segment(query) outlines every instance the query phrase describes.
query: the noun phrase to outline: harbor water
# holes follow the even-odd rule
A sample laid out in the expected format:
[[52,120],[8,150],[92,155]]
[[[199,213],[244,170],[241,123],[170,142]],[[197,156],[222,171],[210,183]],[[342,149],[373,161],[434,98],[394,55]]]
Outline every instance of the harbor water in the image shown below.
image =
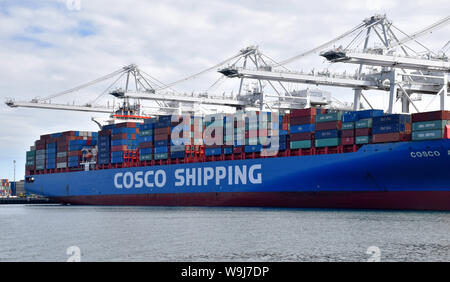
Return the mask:
[[284,261],[450,261],[450,212],[356,211],[326,210],[236,208],[99,207],[95,206],[27,205],[0,205],[0,225],[2,237],[0,244],[0,261],[66,261],[70,259],[74,249],[80,250],[80,261],[257,261],[261,262]]

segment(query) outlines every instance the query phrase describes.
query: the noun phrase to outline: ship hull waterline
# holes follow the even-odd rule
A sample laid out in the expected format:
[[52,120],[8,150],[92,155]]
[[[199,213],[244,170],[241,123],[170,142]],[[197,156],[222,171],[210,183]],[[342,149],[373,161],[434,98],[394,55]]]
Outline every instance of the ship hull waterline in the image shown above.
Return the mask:
[[318,208],[420,210],[450,210],[450,140],[390,143],[365,145],[355,153],[252,159],[153,166],[97,170],[78,172],[33,175],[34,181],[25,185],[28,192],[39,194],[63,203],[83,205],[139,205],[162,206],[216,206]]

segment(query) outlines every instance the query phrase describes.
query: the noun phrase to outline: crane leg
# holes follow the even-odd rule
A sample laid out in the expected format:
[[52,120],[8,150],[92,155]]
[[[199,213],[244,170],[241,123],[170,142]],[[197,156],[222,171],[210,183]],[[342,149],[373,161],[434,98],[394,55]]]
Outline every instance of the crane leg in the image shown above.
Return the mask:
[[442,90],[441,93],[441,110],[447,110],[448,106],[448,96],[447,98],[448,92],[448,73],[444,74],[444,79],[443,77],[444,82],[443,85],[444,85]]
[[403,94],[401,99],[402,103],[402,113],[409,113],[410,111],[410,102],[408,98],[404,95]]
[[354,99],[353,110],[357,111],[360,110],[361,106],[361,101],[362,89],[355,89],[354,95]]
[[396,83],[394,82],[395,83],[391,83],[389,97],[389,103],[388,112],[389,114],[393,114],[394,112],[394,105],[396,100],[396,96],[398,91],[398,87]]

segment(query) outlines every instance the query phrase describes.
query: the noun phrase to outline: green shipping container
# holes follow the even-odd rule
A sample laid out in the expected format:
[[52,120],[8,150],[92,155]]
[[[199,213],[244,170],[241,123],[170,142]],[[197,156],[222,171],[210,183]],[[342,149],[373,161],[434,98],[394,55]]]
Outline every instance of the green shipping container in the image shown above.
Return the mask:
[[367,128],[372,128],[372,120],[371,118],[369,119],[365,119],[357,121],[355,125],[356,129]]
[[316,118],[316,123],[327,122],[336,121],[340,121],[342,118],[342,112],[336,112],[334,113],[330,113],[321,115],[317,115]]
[[371,140],[369,139],[372,139],[368,136],[359,136],[355,138],[355,143],[359,145],[362,144],[369,144]]
[[26,154],[27,157],[35,157],[36,153],[36,151],[27,151]]
[[160,154],[155,154],[154,159],[157,160],[168,159],[168,153],[158,153]]
[[302,149],[311,148],[312,146],[312,141],[310,140],[305,140],[303,141],[296,141],[290,142],[290,149]]
[[446,125],[450,124],[450,121],[442,120],[437,120],[435,121],[431,121],[419,122],[413,123],[413,131],[423,131],[438,130],[442,130],[444,129]]
[[153,157],[152,154],[148,154],[144,155],[140,155],[139,157],[141,162],[142,161],[151,161]]
[[432,130],[428,131],[416,131],[412,133],[412,140],[415,141],[430,140],[441,139],[443,138],[444,132],[443,130]]
[[344,122],[346,123],[342,123],[342,130],[347,130],[354,129],[355,127],[355,123],[353,122]]
[[326,139],[317,139],[315,142],[316,147],[328,147],[339,146],[340,144],[340,138],[330,138]]

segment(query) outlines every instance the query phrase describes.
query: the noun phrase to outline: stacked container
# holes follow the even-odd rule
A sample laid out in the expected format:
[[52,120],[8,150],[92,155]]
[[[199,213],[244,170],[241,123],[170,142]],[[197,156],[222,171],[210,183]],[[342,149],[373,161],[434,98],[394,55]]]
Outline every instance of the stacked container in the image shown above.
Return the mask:
[[437,111],[433,112],[412,114],[412,140],[415,141],[429,140],[442,139],[450,139],[450,111]]
[[130,161],[127,156],[128,152],[132,154],[136,152],[137,148],[137,134],[140,133],[136,123],[132,122],[128,122],[124,123],[115,124],[111,129],[111,164],[119,164]]
[[29,151],[26,152],[26,165],[25,169],[27,173],[26,173],[27,175],[30,173],[28,172],[36,169],[36,151],[35,146],[32,146]]
[[355,141],[355,124],[358,120],[358,112],[349,112],[343,114],[342,119],[341,144],[344,145],[352,145],[356,144]]
[[[285,119],[285,115],[280,114],[278,117],[278,120],[272,120],[268,122],[268,129],[269,127],[268,133],[270,144],[269,144],[263,147],[269,151],[267,152],[271,152],[275,153],[275,151],[281,152],[285,152],[288,148],[288,130],[283,130],[283,122]],[[278,136],[278,148],[276,145],[274,141],[275,136]],[[268,114],[271,115],[271,113]],[[287,125],[286,128],[288,128]]]
[[398,142],[407,141],[411,140],[411,115],[395,114],[390,115],[375,117],[373,120],[373,127],[372,131],[373,135],[373,143]]
[[165,160],[169,159],[169,143],[171,139],[171,116],[170,115],[166,116],[159,116],[158,120],[154,125],[154,145],[153,152],[155,160]]
[[107,125],[102,127],[102,130],[98,132],[98,147],[97,160],[97,164],[102,165],[106,165],[110,163],[111,161],[111,129],[115,126],[113,125]]
[[11,183],[7,180],[9,179],[1,179],[0,182],[0,196],[10,196],[11,194]]
[[340,145],[341,143],[342,114],[342,112],[337,111],[335,112],[330,112],[325,114],[317,115],[316,118],[316,123],[315,128],[316,130],[314,135],[315,139],[315,148],[328,147],[335,147]]
[[316,116],[318,111],[320,111],[315,108],[308,109],[299,109],[291,110],[290,117],[289,137],[290,145],[291,150],[312,148],[313,147],[315,127]]
[[49,139],[49,142],[53,142],[51,143],[47,143],[46,146],[46,169],[56,169],[56,156],[57,144],[54,139]]
[[[205,126],[204,131],[205,157],[221,156],[223,153],[223,148],[225,144],[229,139],[231,137],[226,136],[226,129],[227,121],[231,123],[230,119],[233,117],[229,116],[224,117],[220,115],[215,116],[206,117],[204,122]],[[216,141],[213,145],[209,143],[213,140],[206,140],[209,136]],[[222,134],[222,138],[220,140],[220,134]],[[212,126],[214,126],[214,130],[212,131]]]
[[139,160],[142,161],[149,161],[153,160],[153,156],[154,134],[156,119],[146,119],[143,124],[138,124],[139,132],[137,139],[138,146],[139,152]]

